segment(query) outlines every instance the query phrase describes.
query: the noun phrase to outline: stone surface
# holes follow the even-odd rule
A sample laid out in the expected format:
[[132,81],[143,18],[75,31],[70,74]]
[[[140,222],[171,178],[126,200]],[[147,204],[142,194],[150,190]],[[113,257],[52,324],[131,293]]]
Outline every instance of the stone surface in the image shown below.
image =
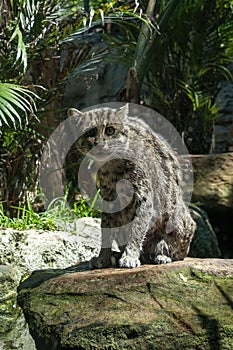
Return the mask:
[[220,117],[216,119],[215,124],[215,132],[214,130],[215,138],[215,146],[212,153],[220,153],[232,151],[233,143],[233,81],[225,81],[220,83],[220,90],[216,101],[218,108],[219,106],[219,111]]
[[48,268],[64,268],[77,262],[90,259],[95,255],[97,255],[100,247],[99,244],[101,238],[100,235],[100,219],[83,218],[76,221],[75,234],[71,232],[72,229],[71,224],[66,223],[67,229],[69,225],[70,232],[66,231],[41,231],[35,230],[19,231],[12,229],[4,229],[0,230],[0,264],[10,265],[17,268],[21,275],[37,269]]
[[20,281],[20,274],[17,270],[5,265],[0,265],[0,350],[7,350],[11,349],[20,350],[35,350],[35,344],[30,334],[22,311],[17,304],[17,288]]
[[[102,58],[97,62],[96,60],[85,72],[83,66],[81,73],[78,68],[73,70],[67,77],[66,89],[65,89],[63,106],[68,108],[72,107],[82,109],[99,104],[116,101],[119,90],[124,87],[127,75],[127,70],[120,62],[116,63],[108,62]],[[88,42],[86,36],[80,37],[76,40],[72,40],[72,42],[67,41],[63,43],[62,47],[61,64],[66,66],[66,62],[70,62],[71,59],[80,54],[80,51],[94,52],[96,53],[100,48],[99,44],[101,40],[101,36],[97,33],[94,33],[88,36]]]
[[[22,276],[36,270],[41,269],[56,268],[62,270],[44,270],[41,274],[42,280],[52,276],[59,273],[64,274],[63,268],[77,263],[81,261],[89,260],[94,256],[98,255],[101,245],[100,219],[82,218],[73,223],[65,222],[60,222],[61,227],[67,231],[48,232],[32,230],[22,231],[18,231],[11,229],[1,230],[0,239],[0,263],[4,264],[0,269],[0,279],[1,283],[0,294],[1,301],[0,318],[2,320],[0,334],[0,350],[16,349],[33,350],[34,343],[28,332],[28,327],[25,321],[22,311],[18,306],[16,300],[17,295],[16,291],[20,280]],[[218,247],[216,239],[208,224],[208,221],[205,215],[200,209],[193,207],[192,214],[197,223],[198,231],[195,235],[193,242],[192,256],[199,257],[215,257],[219,256]],[[69,272],[70,268],[65,271]]]
[[220,84],[220,90],[216,101],[218,108],[219,106],[219,111],[220,117],[216,119],[215,124],[215,129],[214,133],[215,139],[215,146],[213,150],[214,153],[218,153],[231,152],[233,145],[233,83],[230,81],[225,81]]
[[207,209],[215,208],[220,210],[226,208],[233,209],[233,153],[224,153],[226,154],[207,155],[203,155],[191,156],[192,161],[194,170],[194,184],[192,202],[203,205],[203,203]]
[[176,262],[165,265],[145,265],[135,269],[109,269],[88,271],[85,264],[61,271],[48,272],[44,271],[36,272],[20,286],[19,295],[19,302],[24,311],[38,350],[52,350],[131,349],[137,350],[152,349],[188,350],[229,349],[233,348],[232,302],[233,298],[233,260],[209,259],[195,259],[187,258],[182,262]]
[[[9,265],[16,268],[20,275],[26,274],[38,269],[59,268],[64,268],[82,261],[89,260],[94,256],[97,256],[101,247],[101,238],[100,219],[90,218],[82,218],[73,223],[63,222],[63,229],[66,228],[66,231],[39,231],[35,230],[19,231],[11,229],[0,230],[0,264]],[[204,212],[193,206],[192,209],[192,215],[197,224],[197,230],[195,233],[193,247],[191,252],[191,256],[196,257],[219,257],[218,243],[215,235],[208,222],[208,220]]]
[[233,153],[226,153],[224,154],[191,156],[194,170],[194,184],[192,202],[207,212],[211,223],[219,241],[220,249],[224,257],[229,258],[233,258],[233,249],[232,251],[233,243],[233,216],[232,218],[233,210]]
[[190,246],[190,250],[188,255],[191,257],[202,258],[211,258],[220,257],[221,253],[218,245],[218,241],[214,231],[210,223],[207,215],[204,211],[197,207],[191,204],[190,207],[190,211],[193,218],[197,225],[195,233]]
[[[0,350],[34,350],[35,346],[34,342],[28,331],[28,326],[26,322],[22,311],[17,304],[17,288],[20,282],[22,276],[31,272],[36,269],[57,268],[64,268],[75,263],[92,257],[98,255],[100,238],[100,220],[87,218],[76,221],[76,233],[60,231],[53,232],[39,231],[34,230],[20,231],[10,229],[0,230],[0,265],[0,295]],[[72,225],[64,222],[63,225],[70,226]]]

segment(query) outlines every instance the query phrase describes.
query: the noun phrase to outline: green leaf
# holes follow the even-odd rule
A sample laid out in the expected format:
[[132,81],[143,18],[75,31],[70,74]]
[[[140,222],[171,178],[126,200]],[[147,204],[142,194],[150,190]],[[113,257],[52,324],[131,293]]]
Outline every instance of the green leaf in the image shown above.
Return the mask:
[[[0,118],[1,124],[9,126],[12,124],[15,129],[17,122],[21,126],[23,122],[28,124],[28,114],[34,114],[36,107],[34,99],[39,97],[33,92],[24,87],[15,84],[5,83],[0,83]],[[22,111],[23,115],[20,114],[20,111]]]
[[16,62],[19,61],[20,66],[22,63],[23,67],[23,71],[25,72],[27,68],[27,55],[26,48],[25,44],[23,40],[23,35],[19,27],[19,25],[17,25],[11,37],[9,42],[13,41],[16,37],[18,38],[17,47]]
[[[4,98],[0,97],[0,108],[3,113],[11,120],[14,126],[15,129],[16,127],[16,122],[15,118],[17,118],[21,125],[21,118],[18,113],[12,105],[8,103],[7,102]],[[7,124],[8,125],[9,125],[8,121]]]

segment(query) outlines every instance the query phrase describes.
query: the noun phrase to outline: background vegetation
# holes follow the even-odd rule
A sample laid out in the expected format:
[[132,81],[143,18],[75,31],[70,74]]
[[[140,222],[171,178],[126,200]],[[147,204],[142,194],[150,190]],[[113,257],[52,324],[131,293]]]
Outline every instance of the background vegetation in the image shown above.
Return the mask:
[[[15,210],[11,206],[27,205],[29,199],[34,202],[37,192],[38,166],[43,145],[49,135],[62,119],[63,97],[68,75],[84,73],[104,60],[121,64],[129,70],[128,80],[122,82],[121,92],[115,99],[146,104],[170,119],[182,135],[192,153],[208,153],[211,149],[213,130],[213,122],[218,116],[218,111],[215,101],[220,81],[232,79],[230,65],[233,55],[233,30],[232,11],[233,1],[225,0],[200,0],[193,2],[189,0],[109,1],[35,0],[3,0],[0,5],[0,80],[0,193],[4,215],[14,214]],[[67,41],[72,42],[85,36],[87,44],[79,48],[75,55],[69,57],[61,64],[62,45]],[[95,32],[101,33],[101,40],[95,45],[91,39]]]

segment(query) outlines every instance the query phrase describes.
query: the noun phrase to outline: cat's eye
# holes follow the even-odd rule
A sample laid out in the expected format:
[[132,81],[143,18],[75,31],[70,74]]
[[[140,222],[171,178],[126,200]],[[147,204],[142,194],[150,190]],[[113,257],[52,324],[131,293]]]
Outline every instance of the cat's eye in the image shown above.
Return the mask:
[[84,136],[88,138],[89,137],[95,137],[97,134],[97,129],[96,128],[92,128],[88,130],[84,133]]
[[108,126],[107,128],[106,126],[105,133],[108,137],[109,136],[113,135],[115,132],[115,128],[111,126]]

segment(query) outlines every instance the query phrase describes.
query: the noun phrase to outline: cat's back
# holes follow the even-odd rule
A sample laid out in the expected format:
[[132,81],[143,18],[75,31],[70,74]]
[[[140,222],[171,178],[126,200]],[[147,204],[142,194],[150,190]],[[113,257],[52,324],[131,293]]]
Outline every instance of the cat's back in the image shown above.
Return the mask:
[[180,167],[180,163],[179,158],[176,152],[170,145],[168,141],[159,133],[151,129],[149,125],[141,119],[137,117],[129,117],[127,121],[128,127],[130,131],[129,134],[130,150],[134,159],[146,169],[147,165],[151,171],[156,165],[161,165],[165,172],[175,171],[179,173]]

